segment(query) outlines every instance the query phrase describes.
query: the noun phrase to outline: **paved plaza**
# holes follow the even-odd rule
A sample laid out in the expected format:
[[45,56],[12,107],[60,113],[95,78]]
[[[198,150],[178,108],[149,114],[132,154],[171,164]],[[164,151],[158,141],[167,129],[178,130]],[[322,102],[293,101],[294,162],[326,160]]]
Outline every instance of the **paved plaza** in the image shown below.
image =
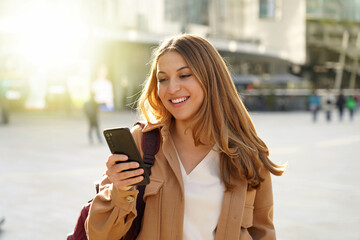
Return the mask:
[[[99,179],[105,169],[105,161],[109,152],[105,144],[89,143],[87,137],[87,124],[84,116],[80,113],[65,114],[61,113],[26,113],[12,113],[9,126],[0,125],[0,217],[5,216],[6,220],[0,231],[0,240],[32,240],[65,239],[67,234],[72,231],[81,206],[95,194],[93,182]],[[360,181],[358,176],[360,167],[360,114],[357,114],[352,122],[346,117],[341,123],[334,111],[333,122],[325,123],[325,115],[321,112],[317,123],[313,123],[309,112],[288,112],[286,113],[251,113],[257,132],[269,147],[271,159],[277,163],[288,163],[287,172],[281,177],[273,177],[273,185],[275,206],[274,211],[274,218],[278,239],[283,240],[360,240]],[[138,118],[133,112],[122,112],[120,113],[101,113],[101,128],[121,126],[131,126]]]

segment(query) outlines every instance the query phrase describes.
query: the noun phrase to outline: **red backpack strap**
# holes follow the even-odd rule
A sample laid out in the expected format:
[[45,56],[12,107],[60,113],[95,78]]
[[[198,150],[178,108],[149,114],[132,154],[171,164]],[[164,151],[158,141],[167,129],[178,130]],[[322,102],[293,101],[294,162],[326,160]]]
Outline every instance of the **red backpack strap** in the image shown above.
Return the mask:
[[159,129],[154,129],[152,130],[144,133],[142,138],[142,142],[143,160],[147,169],[149,176],[151,173],[151,168],[154,164],[155,156],[159,150],[160,146],[160,136]]
[[[160,146],[160,133],[158,128],[157,128],[150,131],[143,133],[141,145],[143,153],[143,160],[145,164],[146,169],[148,172],[150,176],[151,173],[151,168],[154,164],[155,156],[159,150]],[[143,127],[144,129],[145,124],[141,122],[138,122],[134,125],[140,125],[142,129]]]

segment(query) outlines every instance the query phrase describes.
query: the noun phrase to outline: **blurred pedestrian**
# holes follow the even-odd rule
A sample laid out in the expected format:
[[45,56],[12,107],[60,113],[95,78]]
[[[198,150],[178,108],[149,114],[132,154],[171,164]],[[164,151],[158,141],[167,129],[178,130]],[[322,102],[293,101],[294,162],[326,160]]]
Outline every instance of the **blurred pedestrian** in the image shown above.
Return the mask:
[[358,93],[356,93],[352,96],[354,96],[354,100],[355,100],[357,106],[356,105],[355,113],[357,110],[357,108],[359,108],[360,103],[360,99]]
[[89,124],[88,133],[89,142],[93,144],[93,134],[94,130],[97,136],[98,140],[101,144],[102,140],[99,128],[99,105],[95,100],[95,94],[92,92],[89,99],[84,105],[84,110]]
[[266,106],[265,99],[264,95],[262,93],[258,96],[257,101],[258,99],[257,103],[259,112],[260,111],[264,111],[266,110]]
[[348,96],[346,100],[346,107],[349,111],[350,120],[352,121],[353,119],[354,113],[357,106],[356,102],[353,96]]
[[323,104],[322,105],[323,110],[325,111],[326,119],[327,122],[330,122],[332,117],[332,111],[334,108],[335,101],[334,96],[330,91],[331,90],[328,90],[326,95],[325,95]]
[[94,97],[97,103],[99,103],[99,108],[103,111],[113,111],[114,109],[114,101],[113,90],[113,86],[112,82],[108,79],[108,68],[105,64],[101,64],[99,68],[98,75],[94,82],[92,84],[91,88],[95,95]]
[[313,122],[316,122],[317,120],[317,114],[321,106],[321,100],[319,96],[317,95],[315,89],[310,96],[308,102],[309,100],[309,108],[312,114],[312,118]]
[[139,196],[135,184],[143,180],[142,171],[135,162],[129,163],[127,155],[119,154],[110,155],[106,164],[107,170],[100,187],[101,190],[92,202],[85,226],[89,239],[130,239],[128,234],[133,221],[137,217],[136,200],[141,197],[145,203],[145,207],[138,236],[132,239],[264,239],[271,240],[276,239],[273,221],[273,202],[271,174],[282,175],[284,168],[272,162],[268,157],[269,152],[267,147],[257,134],[249,114],[237,92],[226,65],[219,53],[211,43],[202,37],[186,34],[171,38],[161,44],[154,54],[151,71],[139,101],[139,108],[147,125],[143,128],[137,125],[131,130],[140,151],[142,133],[158,128],[161,135],[159,152],[155,156],[155,163],[151,169],[151,181],[145,188],[145,195]]
[[7,94],[9,89],[10,81],[8,80],[3,80],[0,80],[0,103],[1,119],[1,123],[3,124],[7,124],[9,123],[10,107],[9,101],[7,97]]
[[10,123],[9,122],[9,110],[10,110],[9,106],[9,102],[7,98],[5,97],[7,96],[0,96],[0,102],[1,118],[1,123],[6,124]]
[[2,226],[5,221],[5,217],[0,217],[0,228]]
[[337,98],[336,102],[336,106],[338,110],[339,114],[339,118],[341,122],[343,118],[344,109],[345,105],[345,98],[342,91],[341,90]]

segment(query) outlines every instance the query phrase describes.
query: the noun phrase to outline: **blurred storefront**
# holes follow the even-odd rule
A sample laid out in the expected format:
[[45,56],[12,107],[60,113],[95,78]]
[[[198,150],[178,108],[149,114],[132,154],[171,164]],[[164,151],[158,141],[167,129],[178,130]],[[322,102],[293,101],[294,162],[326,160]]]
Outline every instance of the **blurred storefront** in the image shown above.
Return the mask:
[[[137,97],[150,68],[149,63],[153,48],[165,37],[183,32],[199,34],[206,37],[214,44],[230,66],[232,74],[238,76],[240,94],[259,97],[258,91],[271,95],[267,89],[280,93],[275,89],[294,88],[308,88],[309,84],[298,69],[306,62],[306,9],[305,0],[258,0],[254,1],[240,0],[201,0],[197,1],[187,0],[80,0],[76,1],[66,0],[49,1],[31,0],[26,1],[2,0],[0,6],[0,39],[4,44],[0,44],[0,57],[10,53],[24,59],[25,68],[30,69],[25,78],[28,84],[28,92],[24,106],[28,108],[46,108],[65,109],[68,101],[73,108],[81,106],[88,97],[98,76],[99,66],[106,65],[108,70],[107,79],[112,83],[113,95],[113,103],[116,110],[130,107]],[[271,81],[273,76],[281,76],[281,74],[292,74],[299,78],[295,83],[291,81],[281,84]],[[246,83],[242,81],[242,76],[254,75],[258,81]],[[9,41],[10,37],[17,41]]]
[[13,109],[21,109],[24,107],[29,91],[28,74],[23,63],[20,59],[15,56],[9,54],[4,56],[1,58],[2,66],[0,70],[0,106]]
[[342,89],[360,89],[360,67],[359,63],[360,53],[360,0],[343,1],[331,0],[307,0],[307,30],[306,34],[307,40],[307,59],[303,69],[304,75],[313,83],[316,88],[324,89],[328,88],[337,90]]

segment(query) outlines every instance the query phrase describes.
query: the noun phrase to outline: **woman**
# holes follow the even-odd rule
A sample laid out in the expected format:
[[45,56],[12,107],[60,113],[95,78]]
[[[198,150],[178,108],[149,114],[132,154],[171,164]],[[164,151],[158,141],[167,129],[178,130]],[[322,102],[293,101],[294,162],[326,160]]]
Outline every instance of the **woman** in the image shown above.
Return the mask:
[[[161,129],[161,146],[151,170],[150,184],[146,186],[144,197],[146,205],[142,222],[142,227],[137,239],[275,239],[275,232],[272,219],[273,202],[270,172],[280,176],[284,171],[282,167],[271,162],[268,158],[268,150],[265,144],[257,135],[250,117],[237,93],[225,63],[213,45],[206,40],[198,36],[188,34],[174,37],[161,44],[155,53],[151,71],[139,102],[139,108],[147,123],[144,129],[133,127],[132,132],[140,151],[142,133],[157,128]],[[114,163],[128,159],[126,155],[111,155],[107,162],[107,172],[101,186],[102,191],[96,196],[92,204],[86,226],[89,239],[119,239],[126,234],[136,214],[135,205],[132,196],[136,198],[137,190],[129,185],[142,181],[142,170],[130,170],[139,166],[135,163]]]

